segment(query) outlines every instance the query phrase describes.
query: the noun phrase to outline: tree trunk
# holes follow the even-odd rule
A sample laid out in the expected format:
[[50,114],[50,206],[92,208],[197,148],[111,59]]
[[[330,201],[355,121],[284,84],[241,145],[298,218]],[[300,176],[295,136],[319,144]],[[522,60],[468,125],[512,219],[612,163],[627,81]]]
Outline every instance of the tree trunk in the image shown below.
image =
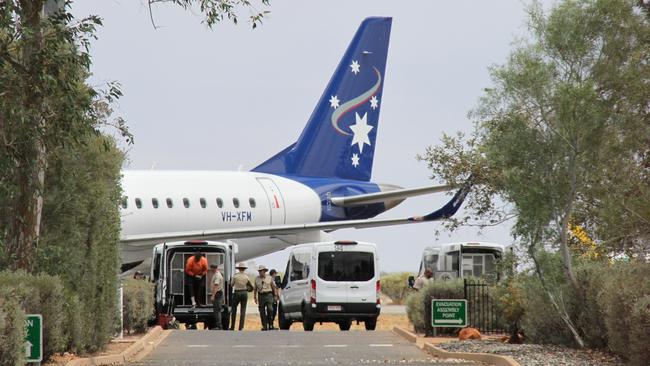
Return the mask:
[[563,306],[561,306],[554,295],[548,287],[545,280],[538,261],[535,255],[536,240],[532,238],[528,248],[529,254],[534,263],[535,271],[540,281],[543,288],[555,310],[571,333],[575,341],[581,348],[585,347],[584,342],[579,334],[577,329],[571,320],[568,313],[566,311]]
[[43,139],[45,128],[42,87],[43,61],[38,51],[42,48],[43,41],[41,32],[42,28],[42,20],[43,0],[30,1],[24,0],[20,2],[21,12],[18,16],[24,30],[28,30],[24,34],[23,66],[27,70],[29,79],[25,92],[25,100],[24,107],[27,114],[26,123],[23,127],[26,131],[24,145],[17,157],[16,181],[18,185],[18,193],[12,204],[13,214],[7,235],[7,253],[10,259],[12,269],[23,269],[27,271],[31,271],[40,232],[43,198],[43,191],[47,156],[45,143]]
[[564,272],[567,279],[574,290],[578,298],[582,298],[582,290],[574,273],[572,263],[572,256],[568,244],[568,234],[571,215],[573,211],[577,188],[576,187],[577,181],[576,177],[577,173],[576,158],[577,153],[572,151],[569,164],[569,191],[565,208],[561,219],[560,242],[560,251],[562,255]]

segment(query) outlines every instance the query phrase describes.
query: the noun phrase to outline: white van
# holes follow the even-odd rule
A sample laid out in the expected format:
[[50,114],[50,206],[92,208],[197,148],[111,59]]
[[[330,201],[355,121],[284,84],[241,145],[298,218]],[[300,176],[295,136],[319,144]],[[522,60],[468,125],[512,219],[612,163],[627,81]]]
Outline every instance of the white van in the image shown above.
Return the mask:
[[278,311],[280,329],[289,329],[293,321],[301,321],[305,331],[312,331],[316,322],[336,322],[341,330],[349,330],[353,321],[364,322],[366,330],[374,330],[381,309],[380,298],[380,278],[379,261],[375,244],[350,241],[337,241],[335,242],[312,243],[295,246],[291,250],[281,287],[280,305]]

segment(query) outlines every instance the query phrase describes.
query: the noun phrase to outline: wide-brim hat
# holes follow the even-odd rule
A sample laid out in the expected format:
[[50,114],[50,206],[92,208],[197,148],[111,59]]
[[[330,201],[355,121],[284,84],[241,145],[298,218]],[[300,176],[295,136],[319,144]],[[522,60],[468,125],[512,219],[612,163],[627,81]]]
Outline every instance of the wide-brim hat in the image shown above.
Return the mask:
[[268,268],[266,266],[262,265],[261,264],[258,268],[258,271],[268,271]]
[[237,264],[236,267],[237,269],[244,268],[242,269],[246,269],[248,268],[246,264],[243,262],[241,262]]

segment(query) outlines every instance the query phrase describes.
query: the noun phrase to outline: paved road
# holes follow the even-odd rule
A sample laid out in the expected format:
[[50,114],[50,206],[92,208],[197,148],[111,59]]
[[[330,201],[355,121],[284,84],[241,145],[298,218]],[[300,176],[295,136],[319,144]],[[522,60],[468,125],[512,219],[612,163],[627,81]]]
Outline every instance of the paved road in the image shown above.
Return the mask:
[[434,359],[411,343],[390,332],[315,332],[311,333],[282,331],[263,332],[185,331],[173,331],[155,350],[144,359],[131,365],[296,365],[356,365],[360,364],[409,365],[471,365],[467,363],[449,362]]

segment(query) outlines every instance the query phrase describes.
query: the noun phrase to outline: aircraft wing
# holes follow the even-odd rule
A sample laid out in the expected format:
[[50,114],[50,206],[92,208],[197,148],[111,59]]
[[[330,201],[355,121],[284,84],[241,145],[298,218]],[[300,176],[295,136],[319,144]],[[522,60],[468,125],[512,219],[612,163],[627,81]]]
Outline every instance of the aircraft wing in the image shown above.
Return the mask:
[[461,206],[471,187],[471,184],[467,184],[456,192],[452,199],[441,208],[426,215],[391,219],[371,219],[338,221],[268,226],[259,226],[238,228],[167,233],[136,235],[125,236],[120,241],[124,243],[132,243],[144,241],[169,241],[198,239],[213,240],[235,239],[239,238],[288,235],[320,230],[329,232],[340,229],[353,228],[357,229],[418,223],[443,220],[453,216]]
[[340,207],[346,207],[364,205],[374,203],[379,203],[394,200],[402,200],[406,198],[416,196],[440,192],[447,191],[456,188],[456,186],[448,185],[436,185],[434,186],[430,186],[405,189],[398,189],[382,192],[344,197],[335,197],[331,198],[332,205],[333,204]]

